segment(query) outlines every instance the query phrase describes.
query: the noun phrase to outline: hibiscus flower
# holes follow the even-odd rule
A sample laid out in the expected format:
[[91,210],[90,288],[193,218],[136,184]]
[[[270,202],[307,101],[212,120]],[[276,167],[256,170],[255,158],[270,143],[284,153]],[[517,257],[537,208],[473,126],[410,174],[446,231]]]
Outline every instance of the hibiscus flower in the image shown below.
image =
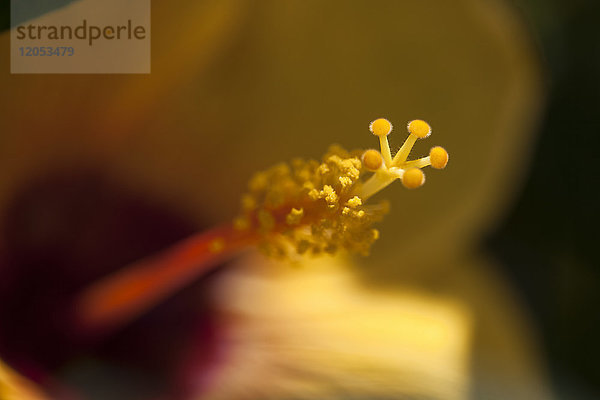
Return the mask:
[[[113,75],[11,75],[2,64],[0,208],[2,212],[0,339],[0,394],[7,398],[157,399],[410,398],[548,398],[533,332],[518,301],[489,258],[477,248],[478,238],[498,219],[522,179],[540,97],[538,68],[527,33],[504,2],[459,1],[362,3],[299,1],[153,3],[151,75],[143,76]],[[108,332],[84,332],[68,323],[80,293],[95,282],[203,230],[231,221],[253,172],[296,157],[317,158],[334,141],[350,148],[367,147],[365,122],[383,115],[400,122],[422,117],[432,125],[437,139],[453,156],[445,174],[428,174],[428,184],[412,192],[396,184],[372,199],[389,198],[393,210],[377,228],[381,235],[367,258],[302,258],[295,267],[251,252],[212,270],[143,314]],[[418,141],[412,155],[427,156],[430,145]],[[393,154],[403,138],[390,136]],[[0,45],[8,53],[8,33],[2,34]]]

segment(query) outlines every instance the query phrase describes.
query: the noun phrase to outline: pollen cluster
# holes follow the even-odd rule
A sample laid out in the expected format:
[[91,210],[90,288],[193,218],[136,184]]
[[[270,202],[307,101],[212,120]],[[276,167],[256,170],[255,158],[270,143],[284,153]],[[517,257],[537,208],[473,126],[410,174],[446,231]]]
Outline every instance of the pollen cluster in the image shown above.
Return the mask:
[[[341,249],[366,255],[380,233],[372,225],[381,219],[388,210],[387,201],[369,205],[366,200],[398,178],[406,188],[417,188],[424,183],[425,177],[420,168],[429,165],[439,169],[445,167],[448,159],[446,151],[440,147],[434,147],[428,157],[412,161],[405,161],[414,143],[418,138],[428,137],[432,130],[425,121],[417,120],[408,123],[409,137],[396,155],[392,158],[387,138],[392,129],[392,123],[381,118],[371,122],[370,129],[380,140],[381,152],[372,149],[349,152],[338,146],[332,146],[320,161],[297,159],[276,165],[265,171],[255,174],[250,180],[247,193],[242,197],[240,214],[233,224],[238,231],[254,231],[260,236],[260,248],[270,256],[290,257],[294,254],[305,254],[316,255],[324,253],[332,254]],[[369,179],[363,179],[368,173]]]
[[349,152],[338,146],[332,146],[321,161],[296,159],[288,164],[279,164],[265,171],[255,174],[249,182],[248,191],[242,198],[242,212],[235,222],[235,226],[241,230],[254,229],[262,235],[261,248],[269,255],[287,257],[291,253],[316,255],[323,253],[334,253],[340,249],[366,254],[372,243],[378,238],[378,232],[372,228],[373,223],[381,219],[387,210],[387,205],[383,204],[365,206],[361,198],[352,193],[360,183],[361,176],[367,172],[360,159],[362,151]]

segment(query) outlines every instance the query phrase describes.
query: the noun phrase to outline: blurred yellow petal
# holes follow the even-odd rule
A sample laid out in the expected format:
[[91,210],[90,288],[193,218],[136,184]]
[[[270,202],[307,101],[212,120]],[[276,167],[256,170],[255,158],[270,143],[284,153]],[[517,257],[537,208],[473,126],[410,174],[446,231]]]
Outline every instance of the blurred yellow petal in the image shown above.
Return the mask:
[[466,399],[469,388],[469,366],[472,329],[470,313],[463,305],[447,297],[431,295],[405,288],[399,291],[384,292],[363,287],[343,259],[323,258],[318,260],[302,262],[295,268],[284,268],[261,259],[239,263],[223,278],[215,290],[219,309],[231,329],[225,336],[230,349],[220,378],[206,399],[235,399],[243,394],[247,399],[282,398],[343,398],[344,393],[361,398],[401,398],[412,395],[440,399]]
[[37,386],[32,383],[15,372],[1,361],[0,362],[0,399],[5,400],[48,400],[48,398],[44,396]]

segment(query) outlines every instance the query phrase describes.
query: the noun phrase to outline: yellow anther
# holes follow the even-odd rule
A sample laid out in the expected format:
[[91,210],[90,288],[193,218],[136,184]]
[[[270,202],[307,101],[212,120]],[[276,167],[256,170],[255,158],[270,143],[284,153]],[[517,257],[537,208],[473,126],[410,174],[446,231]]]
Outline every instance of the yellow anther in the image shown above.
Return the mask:
[[322,194],[326,196],[331,194],[335,194],[335,191],[332,186],[328,185],[324,185],[322,190]]
[[353,183],[352,179],[346,176],[340,176],[338,180],[342,186],[342,188],[346,188],[352,185]]
[[303,208],[298,209],[294,208],[292,208],[290,212],[287,214],[286,219],[286,223],[289,225],[297,225],[301,222],[303,215],[304,217],[304,212]]
[[407,128],[409,133],[418,137],[419,138],[424,138],[428,137],[431,133],[431,129],[430,125],[426,122],[422,120],[413,120],[408,123]]
[[321,194],[321,197],[325,199],[327,203],[333,204],[337,202],[338,201],[338,197],[335,191],[332,186],[328,185],[324,185],[323,189],[320,194]]
[[405,171],[402,178],[402,182],[405,187],[410,189],[414,189],[419,187],[423,185],[425,181],[425,176],[421,169],[416,168],[412,168]]
[[362,160],[363,164],[368,170],[373,171],[377,170],[381,167],[383,163],[383,159],[381,153],[375,150],[371,149],[364,152],[362,156]]
[[442,169],[446,167],[449,157],[447,152],[443,147],[437,146],[431,149],[429,154],[431,165],[434,168],[438,169]]
[[347,201],[347,205],[352,208],[354,208],[358,207],[362,205],[362,201],[360,197],[356,196],[353,197]]
[[388,120],[383,118],[379,118],[371,122],[369,128],[372,133],[377,136],[386,136],[391,132],[393,127],[392,125]]
[[320,165],[318,169],[319,174],[324,175],[330,172],[330,170],[326,163],[324,163]]
[[354,159],[341,160],[338,165],[338,166],[342,172],[352,179],[358,179],[360,174],[359,167],[360,169],[361,165],[360,160],[352,158]]

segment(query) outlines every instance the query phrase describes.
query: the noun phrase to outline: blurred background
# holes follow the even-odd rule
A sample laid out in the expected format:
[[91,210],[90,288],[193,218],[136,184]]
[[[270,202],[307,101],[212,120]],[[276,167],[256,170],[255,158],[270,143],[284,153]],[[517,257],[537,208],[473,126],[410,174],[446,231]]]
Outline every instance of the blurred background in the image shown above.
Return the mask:
[[488,237],[486,245],[505,267],[505,271],[526,299],[542,335],[545,351],[548,355],[556,388],[566,398],[599,398],[600,371],[596,364],[600,349],[596,339],[600,334],[600,314],[590,310],[600,301],[600,260],[596,249],[598,240],[597,227],[600,220],[598,184],[600,180],[599,157],[595,150],[599,142],[600,70],[600,31],[595,21],[600,12],[600,3],[593,1],[513,1],[535,38],[543,61],[547,98],[532,163],[523,189],[500,227]]
[[[215,329],[211,301],[203,293],[219,276],[204,278],[114,338],[93,346],[92,354],[115,359],[128,368],[110,372],[69,361],[92,345],[63,329],[65,304],[82,286],[123,265],[157,251],[193,233],[232,217],[250,173],[296,156],[317,157],[334,141],[349,147],[375,146],[365,129],[369,121],[382,115],[392,120],[401,134],[390,140],[399,147],[405,121],[420,117],[432,123],[434,135],[414,151],[424,154],[431,145],[445,145],[451,156],[448,171],[428,174],[427,186],[414,193],[395,186],[384,196],[399,204],[381,227],[382,241],[356,274],[367,288],[401,293],[405,285],[433,297],[458,301],[474,321],[469,391],[472,398],[551,398],[594,399],[600,397],[599,341],[600,262],[596,248],[600,221],[598,209],[600,104],[600,4],[593,0],[464,1],[451,2],[201,2],[176,6],[153,2],[151,76],[10,76],[7,58],[3,57],[0,130],[2,233],[0,331],[0,358],[36,382],[47,381],[47,371],[61,370],[60,379],[85,385],[90,369],[106,372],[94,383],[125,375],[131,384],[119,392],[96,393],[97,398],[143,398],[190,377],[187,372],[213,360]],[[500,377],[513,367],[518,372],[522,371],[545,390],[501,391],[513,378]],[[8,49],[9,4],[2,3],[2,54]],[[191,353],[204,356],[189,360],[173,347],[190,342]],[[40,13],[65,4],[39,1]],[[172,398],[184,398],[190,389],[182,383]],[[154,374],[163,366],[172,371],[158,379]],[[160,343],[150,356],[146,345]],[[190,318],[190,302],[198,305]],[[175,326],[168,333],[156,327]]]

